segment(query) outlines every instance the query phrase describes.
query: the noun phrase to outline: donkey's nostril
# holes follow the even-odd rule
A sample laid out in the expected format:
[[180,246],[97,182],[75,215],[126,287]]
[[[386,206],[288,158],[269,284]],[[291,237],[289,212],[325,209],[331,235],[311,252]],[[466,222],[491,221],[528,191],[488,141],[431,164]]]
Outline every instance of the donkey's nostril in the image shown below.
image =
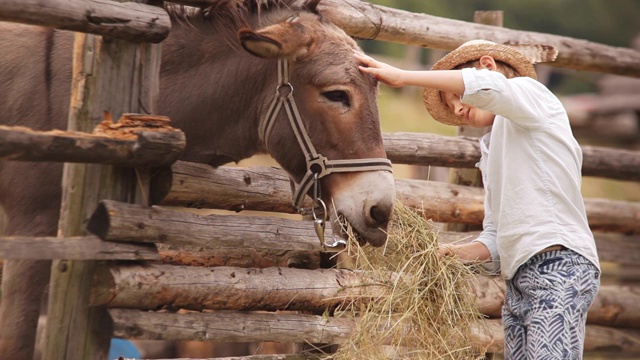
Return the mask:
[[386,225],[388,222],[390,218],[392,210],[392,207],[382,206],[372,206],[370,210],[370,215],[373,220],[378,224],[376,225]]

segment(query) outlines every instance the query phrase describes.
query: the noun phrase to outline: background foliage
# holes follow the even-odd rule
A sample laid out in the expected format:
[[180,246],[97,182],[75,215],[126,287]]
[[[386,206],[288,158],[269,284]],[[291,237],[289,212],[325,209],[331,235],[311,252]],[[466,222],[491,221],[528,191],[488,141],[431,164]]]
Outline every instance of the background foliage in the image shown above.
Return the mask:
[[474,12],[478,10],[504,10],[504,26],[512,29],[541,32],[584,39],[609,45],[626,47],[632,37],[640,32],[640,1],[634,0],[617,0],[613,1],[599,0],[539,0],[533,1],[511,0],[395,0],[373,0],[369,2],[394,8],[464,21],[472,21]]

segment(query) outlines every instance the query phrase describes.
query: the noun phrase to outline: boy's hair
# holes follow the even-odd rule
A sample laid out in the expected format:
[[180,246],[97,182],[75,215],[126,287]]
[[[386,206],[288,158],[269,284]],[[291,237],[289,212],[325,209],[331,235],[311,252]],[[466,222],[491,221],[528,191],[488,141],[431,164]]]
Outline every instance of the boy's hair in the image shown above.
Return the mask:
[[[496,63],[496,71],[502,73],[507,78],[512,78],[521,76],[513,67],[508,64],[504,62],[500,61],[494,59]],[[480,63],[479,58],[478,60],[474,60],[455,66],[453,69],[459,70],[465,68],[473,68],[480,69],[483,67]]]

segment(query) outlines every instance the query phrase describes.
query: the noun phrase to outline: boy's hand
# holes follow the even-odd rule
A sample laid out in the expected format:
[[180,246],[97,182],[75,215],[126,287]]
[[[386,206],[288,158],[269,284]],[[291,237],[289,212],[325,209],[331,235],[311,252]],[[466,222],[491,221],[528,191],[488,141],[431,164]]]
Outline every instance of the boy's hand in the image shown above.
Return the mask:
[[439,257],[450,256],[454,256],[456,255],[455,250],[455,245],[449,244],[439,244],[436,253]]
[[460,244],[439,244],[436,252],[439,257],[448,256],[454,256],[461,260],[464,263],[472,263],[485,262],[491,260],[491,255],[487,247],[482,242],[470,242],[472,243]]
[[362,53],[356,52],[353,54],[365,66],[359,66],[359,70],[364,73],[370,74],[375,77],[378,81],[382,82],[391,87],[400,87],[405,85],[405,84],[402,78],[403,70],[394,67],[385,63],[376,60]]

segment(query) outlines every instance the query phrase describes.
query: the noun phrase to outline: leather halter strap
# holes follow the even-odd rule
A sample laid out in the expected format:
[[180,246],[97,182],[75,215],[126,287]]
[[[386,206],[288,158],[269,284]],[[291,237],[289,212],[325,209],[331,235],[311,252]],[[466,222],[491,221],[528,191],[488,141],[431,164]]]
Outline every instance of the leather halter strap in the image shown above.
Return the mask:
[[264,144],[268,149],[268,141],[273,125],[283,106],[300,147],[305,155],[307,172],[296,189],[292,179],[293,204],[298,212],[303,212],[302,206],[305,196],[318,179],[335,172],[378,171],[387,171],[392,172],[392,166],[389,159],[381,158],[330,160],[318,153],[312,143],[296,106],[293,94],[293,87],[289,81],[288,64],[287,59],[279,58],[278,63],[278,84],[276,88],[276,94],[269,108],[265,118],[260,125],[260,135]]

